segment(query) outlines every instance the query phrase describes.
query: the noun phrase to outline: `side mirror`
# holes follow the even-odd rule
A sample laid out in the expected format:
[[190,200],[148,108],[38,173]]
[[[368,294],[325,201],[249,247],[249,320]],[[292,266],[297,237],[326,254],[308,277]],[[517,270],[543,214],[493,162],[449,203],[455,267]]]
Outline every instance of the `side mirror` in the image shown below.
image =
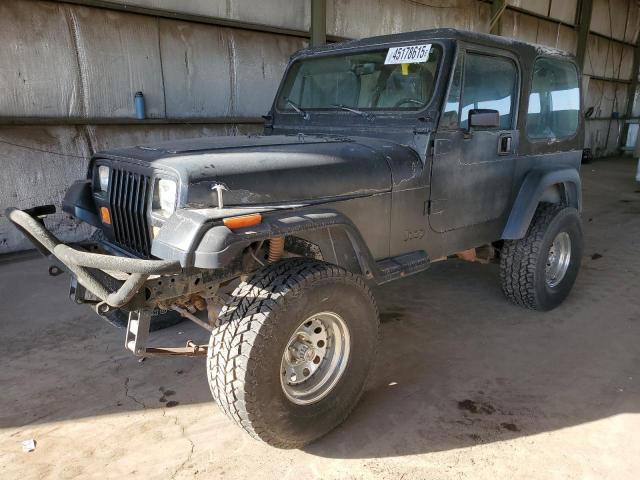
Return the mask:
[[469,129],[476,127],[493,128],[498,128],[500,125],[500,116],[498,110],[488,109],[473,109],[469,111],[468,118],[468,123]]

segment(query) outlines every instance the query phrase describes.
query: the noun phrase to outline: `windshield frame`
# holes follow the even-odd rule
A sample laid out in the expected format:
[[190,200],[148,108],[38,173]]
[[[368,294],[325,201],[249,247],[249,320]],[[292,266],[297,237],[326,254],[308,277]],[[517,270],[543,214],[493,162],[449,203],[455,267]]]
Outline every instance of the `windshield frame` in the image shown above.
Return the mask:
[[[306,52],[294,57],[288,64],[280,83],[272,105],[272,111],[287,118],[300,115],[292,110],[283,110],[278,107],[287,78],[296,64],[301,61],[324,57],[330,57],[379,51],[391,48],[414,45],[418,43],[429,43],[439,48],[440,52],[431,96],[428,102],[417,109],[373,109],[348,106],[367,113],[374,117],[387,116],[421,117],[425,111],[431,109],[436,100],[444,73],[449,44],[446,39],[416,38],[416,39],[393,42],[385,42],[364,47],[348,47],[320,52]],[[338,108],[321,108],[315,109],[303,108],[312,117],[331,115],[343,117],[348,116],[355,119],[364,119],[363,117],[343,111]]]

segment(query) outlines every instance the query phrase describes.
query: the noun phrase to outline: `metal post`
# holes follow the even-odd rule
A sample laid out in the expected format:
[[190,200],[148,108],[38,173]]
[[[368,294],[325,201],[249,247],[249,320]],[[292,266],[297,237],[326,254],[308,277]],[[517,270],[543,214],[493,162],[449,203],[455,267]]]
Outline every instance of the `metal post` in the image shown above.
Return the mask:
[[633,115],[634,102],[638,85],[638,76],[640,73],[640,35],[639,33],[634,50],[634,53],[631,76],[631,81],[628,85],[627,90],[627,104],[625,113],[625,117],[620,138],[620,147],[624,146],[624,143],[628,134],[629,126],[628,121]]
[[311,0],[311,18],[310,41],[311,46],[316,46],[326,44],[326,0]]
[[576,14],[577,32],[577,37],[576,60],[581,70],[584,70],[584,65],[586,54],[587,44],[590,28],[592,12],[592,0],[579,0],[578,7]]
[[491,13],[490,24],[489,29],[491,34],[496,35],[500,35],[501,31],[501,19],[502,15],[506,9],[507,4],[505,0],[492,0],[491,9]]

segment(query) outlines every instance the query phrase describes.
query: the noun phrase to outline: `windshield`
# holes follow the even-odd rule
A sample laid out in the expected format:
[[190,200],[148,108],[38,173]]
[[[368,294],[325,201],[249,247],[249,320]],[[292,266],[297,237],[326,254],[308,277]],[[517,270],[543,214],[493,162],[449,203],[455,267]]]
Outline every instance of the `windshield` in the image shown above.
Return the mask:
[[395,47],[372,51],[304,59],[295,62],[290,69],[285,80],[276,104],[278,111],[297,113],[318,110],[345,110],[347,106],[352,109],[373,111],[382,110],[399,110],[404,111],[419,110],[428,104],[433,93],[441,56],[441,47],[430,44]]

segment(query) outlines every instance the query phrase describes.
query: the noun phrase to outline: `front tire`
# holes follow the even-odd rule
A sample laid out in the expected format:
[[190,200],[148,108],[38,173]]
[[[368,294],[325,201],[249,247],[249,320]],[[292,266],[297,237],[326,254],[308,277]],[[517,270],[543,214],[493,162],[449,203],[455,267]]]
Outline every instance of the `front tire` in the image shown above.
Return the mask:
[[370,291],[361,278],[333,265],[306,259],[291,259],[267,266],[239,285],[220,315],[220,325],[212,334],[209,346],[207,366],[209,385],[214,398],[224,413],[255,438],[279,448],[299,448],[324,435],[344,421],[359,400],[376,353],[378,333],[378,311]]
[[502,287],[505,296],[515,304],[531,309],[545,311],[551,310],[561,304],[569,294],[578,274],[583,250],[583,236],[580,218],[576,209],[556,204],[542,203],[538,208],[525,237],[515,241],[505,241],[501,252],[500,271]]

